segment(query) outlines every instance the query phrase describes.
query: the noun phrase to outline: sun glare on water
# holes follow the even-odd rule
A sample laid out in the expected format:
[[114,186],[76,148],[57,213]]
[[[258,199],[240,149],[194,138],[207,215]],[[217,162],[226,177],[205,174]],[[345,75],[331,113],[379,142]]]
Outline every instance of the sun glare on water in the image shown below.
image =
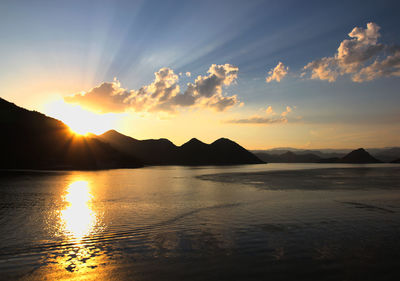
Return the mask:
[[60,120],[70,127],[71,131],[79,135],[87,135],[88,133],[101,134],[111,129],[115,129],[118,121],[122,116],[119,114],[108,113],[106,114],[100,114],[85,110],[79,106],[73,105],[68,104],[63,101],[57,101],[49,103],[45,107],[45,113],[52,117]]
[[64,232],[67,236],[71,236],[76,239],[80,239],[87,235],[91,232],[94,227],[96,223],[96,216],[90,206],[91,201],[93,196],[90,192],[89,183],[86,181],[76,181],[69,185],[66,191],[67,192],[63,199],[67,204],[66,208],[61,211],[61,223]]

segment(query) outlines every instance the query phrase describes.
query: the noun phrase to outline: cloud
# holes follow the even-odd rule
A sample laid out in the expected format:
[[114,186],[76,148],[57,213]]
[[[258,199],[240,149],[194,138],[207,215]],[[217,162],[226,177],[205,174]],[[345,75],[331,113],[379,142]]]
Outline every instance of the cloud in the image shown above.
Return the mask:
[[258,116],[254,116],[252,117],[240,119],[234,119],[228,120],[224,123],[235,124],[272,124],[283,123],[287,123],[287,119],[285,118],[280,117],[278,118],[271,118]]
[[286,117],[289,113],[293,111],[293,109],[289,106],[287,106],[285,111],[281,113],[281,114],[282,117]]
[[208,98],[217,94],[222,94],[222,86],[228,86],[232,84],[236,80],[238,73],[238,67],[233,66],[229,64],[221,65],[212,64],[208,71],[209,75],[207,76],[198,76],[196,79],[194,84],[189,83],[188,85],[192,87],[197,95]]
[[288,120],[287,115],[292,112],[295,107],[291,107],[287,106],[285,111],[282,112],[279,116],[275,117],[268,117],[268,115],[274,115],[275,113],[271,106],[270,106],[263,112],[265,112],[267,116],[264,116],[256,115],[245,118],[233,119],[227,120],[223,123],[234,124],[247,124],[262,125],[277,124],[288,123]]
[[361,69],[361,70],[352,77],[353,82],[359,82],[370,81],[381,77],[400,76],[400,49],[396,51],[395,50],[394,54],[388,56],[384,59],[380,61],[376,60],[370,65]]
[[69,103],[76,103],[81,105],[85,107],[88,107],[100,112],[123,112],[126,107],[125,100],[130,96],[130,92],[120,87],[120,83],[116,80],[113,82],[104,82],[99,86],[92,89],[86,93],[79,93],[72,96],[68,96],[63,99]]
[[225,97],[220,94],[217,94],[207,101],[206,105],[216,110],[217,111],[223,111],[230,108],[235,105],[239,103],[239,101],[236,95],[228,97]]
[[279,62],[275,68],[270,70],[268,73],[268,75],[266,78],[266,82],[269,83],[275,80],[275,81],[279,82],[287,75],[289,68],[284,66],[285,65],[281,62]]
[[181,107],[195,107],[210,108],[220,112],[240,103],[236,95],[228,96],[223,95],[223,87],[227,87],[236,81],[238,73],[238,67],[229,64],[221,65],[212,64],[210,67],[206,76],[198,76],[193,83],[188,83],[186,91],[182,92],[179,85],[179,77],[171,68],[162,68],[157,72],[155,72],[155,79],[151,84],[143,86],[137,90],[129,90],[122,88],[119,82],[115,78],[114,82],[105,82],[85,93],[80,93],[70,96],[64,98],[66,102],[78,104],[103,113],[110,112],[123,112],[129,109],[139,112],[174,112]]
[[362,64],[370,59],[380,52],[383,48],[383,44],[378,44],[377,41],[380,36],[379,31],[380,27],[374,23],[368,23],[366,30],[360,27],[356,27],[347,35],[354,39],[349,39],[342,41],[335,56],[338,62],[339,66],[344,73],[352,73],[359,69]]
[[[304,66],[304,71],[301,76],[303,77],[309,73],[311,79],[326,80],[330,82],[336,81],[338,77],[348,74],[354,82],[359,82],[370,81],[383,76],[399,76],[399,69],[398,58],[399,54],[387,46],[378,42],[380,36],[379,32],[380,28],[377,24],[370,22],[365,28],[359,27],[355,27],[348,35],[351,39],[346,39],[341,42],[335,54],[330,57],[325,57],[313,61]],[[375,61],[368,65],[366,65],[373,60]],[[386,54],[389,50],[389,55]]]
[[272,108],[272,106],[268,106],[266,110],[265,111],[266,114],[269,115],[275,115],[276,114]]
[[[315,79],[326,80],[330,82],[335,82],[339,74],[338,73],[335,69],[336,67],[336,61],[334,58],[328,57],[324,57],[324,58],[313,61],[307,64],[304,68],[304,70],[311,70],[311,79]],[[307,73],[303,73],[303,75],[305,74]]]

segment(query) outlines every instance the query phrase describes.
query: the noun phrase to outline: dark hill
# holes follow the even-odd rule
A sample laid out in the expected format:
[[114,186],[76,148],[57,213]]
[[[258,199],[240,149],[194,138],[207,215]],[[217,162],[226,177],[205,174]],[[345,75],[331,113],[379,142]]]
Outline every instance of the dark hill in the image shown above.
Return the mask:
[[251,153],[235,142],[226,138],[221,138],[210,144],[211,151],[211,155],[213,155],[215,159],[214,162],[218,164],[251,164],[264,163],[258,157]]
[[206,144],[195,138],[193,138],[181,146],[177,149],[177,153],[176,164],[187,165],[199,165],[216,164],[215,161],[218,158],[217,155],[210,155],[210,149],[208,144]]
[[362,148],[360,148],[358,149],[353,151],[349,153],[338,161],[341,163],[380,163],[382,162],[373,157],[366,151]]
[[101,141],[96,138],[79,136],[71,132],[68,126],[58,120],[35,111],[30,111],[17,106],[0,98],[0,129],[2,133],[0,140],[1,157],[0,162],[0,168],[15,169],[83,169],[115,168],[120,167],[138,167],[143,165],[137,159],[126,155],[116,150],[107,143]]
[[126,136],[115,131],[109,131],[99,136],[100,140],[108,142],[114,147],[129,154],[139,158],[145,163],[149,165],[222,165],[245,164],[257,164],[263,162],[254,155],[239,145],[232,141],[227,139],[220,139],[211,144],[206,144],[195,138],[192,139],[179,147],[175,145],[167,139],[147,140],[137,140]]
[[177,155],[177,147],[173,143],[166,139],[160,139],[138,140],[128,136],[122,134],[114,130],[110,130],[97,137],[101,140],[110,144],[114,147],[123,152],[138,158],[143,162],[148,165],[165,165],[171,163],[176,159]]

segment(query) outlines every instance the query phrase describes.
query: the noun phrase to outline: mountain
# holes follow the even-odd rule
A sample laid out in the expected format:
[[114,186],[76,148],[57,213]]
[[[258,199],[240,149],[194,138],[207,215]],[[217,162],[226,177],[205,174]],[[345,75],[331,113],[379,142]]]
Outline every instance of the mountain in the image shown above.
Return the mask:
[[[288,147],[282,147],[280,148],[274,148],[266,150],[253,150],[252,152],[257,155],[265,161],[272,162],[291,162],[287,160],[281,159],[282,154],[289,152],[295,153],[297,155],[312,154],[317,156],[321,158],[321,162],[327,163],[338,162],[342,158],[352,151],[351,149],[321,149],[317,150],[309,149],[300,149]],[[368,148],[368,153],[375,158],[380,161],[389,163],[396,160],[400,158],[400,147],[385,147],[383,148]],[[293,162],[308,162],[307,159],[299,159],[301,160],[294,159]],[[314,160],[310,159],[310,163]]]
[[371,153],[373,156],[374,157],[384,162],[390,162],[400,159],[400,147],[394,147],[392,148],[391,148],[379,151],[375,153]]
[[338,161],[341,163],[380,163],[382,162],[378,160],[372,156],[366,151],[362,148],[357,149],[349,153]]
[[0,160],[0,168],[7,169],[93,169],[106,168],[139,167],[143,164],[135,158],[120,152],[107,143],[101,141],[96,138],[79,136],[73,133],[68,126],[58,120],[35,111],[30,111],[17,106],[14,104],[0,98],[0,129],[2,133],[0,140],[0,148],[2,156]]
[[264,153],[270,155],[279,155],[279,156],[285,153],[290,152],[294,153],[297,155],[312,154],[321,158],[340,158],[344,156],[351,151],[350,149],[346,150],[344,149],[340,150],[328,149],[324,149],[323,151],[317,150],[302,149],[290,148],[285,149],[283,148],[273,148],[275,149],[263,150],[253,150],[252,152],[257,155]]
[[289,151],[286,152],[278,155],[277,155],[265,153],[256,153],[255,155],[264,161],[274,163],[318,163],[320,162],[322,158],[316,155],[310,153],[304,154],[297,154],[293,152]]
[[173,143],[166,139],[158,139],[138,140],[128,136],[122,134],[114,130],[110,130],[99,136],[98,137],[100,140],[108,143],[117,149],[125,153],[133,156],[139,159],[143,162],[148,165],[166,165],[174,162],[177,157],[177,147]]
[[265,163],[254,155],[236,143],[228,139],[222,138],[217,140],[211,144],[206,144],[195,138],[193,138],[181,146],[177,146],[168,140],[162,139],[138,140],[124,135],[114,130],[111,130],[97,137],[102,141],[107,142],[114,147],[125,153],[132,155],[136,157],[148,165],[222,165],[245,164],[254,164]]
[[255,164],[264,163],[260,159],[250,152],[248,151],[238,144],[226,138],[221,138],[210,144],[210,150],[209,155],[212,156],[211,158],[215,164],[223,164],[221,165],[230,164]]
[[250,152],[234,142],[227,139],[220,139],[211,144],[205,144],[195,138],[179,147],[166,139],[160,139],[138,140],[121,134],[113,129],[99,136],[92,134],[85,136],[80,136],[72,132],[67,125],[58,120],[35,111],[29,111],[5,100],[0,98],[0,129],[2,133],[0,140],[0,150],[2,156],[0,160],[0,169],[88,169],[136,167],[140,167],[145,164],[150,165],[219,165],[264,163]]
[[[272,163],[381,163],[381,161],[377,159],[372,156],[366,151],[362,148],[354,150],[342,157],[337,157],[329,155],[331,157],[321,157],[320,155],[316,155],[312,153],[301,154],[298,150],[296,153],[289,151],[279,154],[271,154],[263,152],[256,152],[255,155],[264,161]],[[328,156],[328,154],[324,154],[324,156]]]

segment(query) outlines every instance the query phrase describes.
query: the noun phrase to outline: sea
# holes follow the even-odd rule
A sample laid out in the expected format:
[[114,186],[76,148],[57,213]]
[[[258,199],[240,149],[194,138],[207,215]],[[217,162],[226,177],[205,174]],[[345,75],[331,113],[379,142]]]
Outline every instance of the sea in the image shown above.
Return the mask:
[[94,171],[0,171],[0,280],[313,280],[400,280],[400,165],[392,164],[264,164],[258,165],[190,167],[164,166]]

